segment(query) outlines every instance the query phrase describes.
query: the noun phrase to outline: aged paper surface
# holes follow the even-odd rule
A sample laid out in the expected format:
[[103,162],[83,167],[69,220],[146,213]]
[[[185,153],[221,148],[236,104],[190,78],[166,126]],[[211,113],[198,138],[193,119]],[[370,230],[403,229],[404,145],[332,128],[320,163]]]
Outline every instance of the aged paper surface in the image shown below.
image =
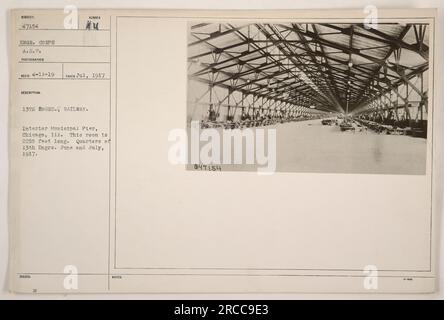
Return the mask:
[[[12,292],[429,292],[435,291],[435,239],[433,192],[434,98],[434,10],[379,10],[377,25],[367,29],[365,13],[357,11],[230,11],[62,10],[15,10],[11,12],[10,183],[10,213],[12,232],[10,280]],[[238,137],[247,144],[239,153],[224,142]]]

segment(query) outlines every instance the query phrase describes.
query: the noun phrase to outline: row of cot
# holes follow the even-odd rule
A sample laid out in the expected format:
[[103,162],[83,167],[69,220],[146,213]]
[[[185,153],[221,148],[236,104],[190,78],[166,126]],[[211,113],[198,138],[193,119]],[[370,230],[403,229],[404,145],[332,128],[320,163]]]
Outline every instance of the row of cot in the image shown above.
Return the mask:
[[306,118],[302,117],[296,118],[290,118],[286,119],[282,118],[274,118],[276,119],[271,118],[251,119],[235,121],[217,121],[201,120],[201,129],[215,128],[230,129],[238,129],[258,127],[268,126],[273,125],[279,123],[284,123],[289,122],[306,120]]

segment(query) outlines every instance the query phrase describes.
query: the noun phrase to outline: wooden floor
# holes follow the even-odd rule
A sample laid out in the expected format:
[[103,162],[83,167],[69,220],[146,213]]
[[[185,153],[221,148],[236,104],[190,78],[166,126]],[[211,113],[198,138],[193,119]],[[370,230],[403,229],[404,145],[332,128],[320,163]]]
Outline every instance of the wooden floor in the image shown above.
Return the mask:
[[315,172],[332,173],[355,173],[425,175],[426,168],[427,140],[425,139],[406,136],[378,134],[370,130],[361,132],[341,132],[339,126],[323,126],[320,120],[281,124],[274,126],[277,130],[277,171]]

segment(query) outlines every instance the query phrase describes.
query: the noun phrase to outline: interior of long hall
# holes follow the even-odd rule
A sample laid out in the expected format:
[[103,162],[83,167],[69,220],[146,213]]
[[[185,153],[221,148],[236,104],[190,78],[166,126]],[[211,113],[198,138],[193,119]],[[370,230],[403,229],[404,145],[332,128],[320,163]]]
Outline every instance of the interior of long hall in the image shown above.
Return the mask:
[[188,76],[187,121],[199,121],[201,129],[214,128],[224,130],[255,128],[277,128],[277,171],[400,174],[426,174],[429,107],[429,26],[425,24],[386,23],[377,25],[324,23],[309,24],[301,23],[228,23],[190,23],[188,38]]

